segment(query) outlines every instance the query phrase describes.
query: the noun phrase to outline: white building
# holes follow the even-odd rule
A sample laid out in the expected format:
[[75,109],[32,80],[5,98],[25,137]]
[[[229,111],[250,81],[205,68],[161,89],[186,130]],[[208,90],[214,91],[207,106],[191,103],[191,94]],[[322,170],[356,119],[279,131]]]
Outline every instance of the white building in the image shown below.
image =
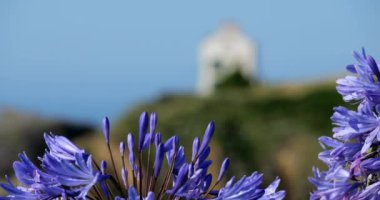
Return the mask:
[[212,93],[217,82],[234,72],[239,71],[247,80],[251,80],[256,67],[256,50],[253,42],[240,31],[238,27],[231,23],[221,25],[219,30],[203,41],[200,46],[199,53],[199,65],[198,92],[203,95],[206,95]]

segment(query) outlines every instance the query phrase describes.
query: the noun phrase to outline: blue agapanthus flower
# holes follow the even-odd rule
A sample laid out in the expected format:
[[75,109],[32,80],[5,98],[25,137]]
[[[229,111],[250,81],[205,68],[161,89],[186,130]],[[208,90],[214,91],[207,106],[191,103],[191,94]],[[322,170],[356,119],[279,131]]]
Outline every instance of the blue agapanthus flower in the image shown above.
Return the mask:
[[337,80],[337,90],[343,97],[344,101],[356,103],[358,107],[355,111],[344,107],[336,107],[331,118],[334,126],[333,131],[333,138],[327,137],[320,137],[320,143],[324,150],[319,154],[319,158],[328,166],[328,170],[321,172],[317,169],[314,169],[314,176],[309,180],[318,188],[311,195],[311,199],[320,199],[327,200],[331,199],[362,200],[366,199],[373,200],[380,199],[380,92],[380,73],[379,68],[376,62],[371,56],[367,55],[363,48],[362,53],[353,52],[358,63],[347,66],[347,70],[354,74]]
[[[186,159],[184,149],[180,144],[178,136],[174,136],[165,141],[162,138],[162,134],[156,131],[157,117],[154,112],[150,116],[145,112],[140,115],[138,139],[131,133],[127,134],[126,141],[121,141],[117,155],[111,151],[110,138],[110,124],[108,118],[104,118],[102,129],[111,162],[110,166],[106,161],[96,162],[95,156],[78,147],[65,137],[45,133],[44,137],[47,147],[45,154],[40,158],[41,162],[39,167],[32,163],[24,152],[19,155],[20,161],[16,161],[13,165],[16,177],[21,185],[16,185],[6,176],[7,182],[0,185],[8,194],[0,199],[28,200],[43,199],[79,199],[102,200],[108,199],[121,200],[189,199],[204,200],[208,199],[219,200],[282,200],[285,195],[285,191],[276,191],[280,181],[277,177],[267,188],[262,186],[263,174],[255,172],[238,180],[234,177],[223,186],[226,173],[230,165],[230,159],[226,158],[221,165],[218,176],[213,176],[208,170],[213,163],[209,158],[211,150],[210,144],[215,128],[214,122],[209,123],[202,139],[196,137],[193,141],[191,159]],[[373,169],[377,167],[368,163],[367,168]],[[121,162],[115,162],[118,157]],[[367,196],[372,194],[362,193]],[[116,163],[121,163],[119,167]]]

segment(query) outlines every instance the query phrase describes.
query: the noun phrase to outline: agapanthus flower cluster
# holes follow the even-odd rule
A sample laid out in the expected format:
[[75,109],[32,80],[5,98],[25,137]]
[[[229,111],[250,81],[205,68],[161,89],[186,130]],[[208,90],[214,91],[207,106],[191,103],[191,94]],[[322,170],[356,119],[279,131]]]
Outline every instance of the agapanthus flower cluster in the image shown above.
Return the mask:
[[356,200],[367,199],[371,200],[380,199],[380,111],[380,72],[377,63],[371,56],[367,55],[363,49],[361,53],[353,52],[358,63],[347,66],[347,70],[353,74],[337,80],[337,90],[343,97],[346,102],[350,102],[357,106],[357,110],[353,110],[343,107],[336,107],[331,118],[335,127],[333,129],[333,137],[320,137],[320,143],[324,150],[319,154],[319,158],[328,166],[328,170],[322,172],[315,168],[314,171],[315,176],[309,180],[318,188],[311,195],[311,199],[321,199],[325,200],[334,199],[354,199]]
[[[214,133],[215,126],[213,122],[209,123],[202,139],[196,137],[193,141],[191,159],[185,159],[184,147],[180,145],[178,136],[173,136],[164,141],[162,134],[156,131],[157,119],[155,112],[149,116],[145,111],[140,117],[137,140],[132,132],[126,136],[125,141],[120,141],[120,152],[112,152],[110,141],[110,124],[108,118],[103,119],[103,133],[111,164],[104,161],[97,161],[91,154],[80,148],[64,137],[46,133],[44,137],[47,147],[45,154],[40,158],[41,164],[39,168],[31,162],[25,153],[19,155],[20,161],[16,161],[13,165],[16,177],[21,185],[17,186],[6,176],[7,182],[0,185],[8,194],[0,199],[13,199],[17,200],[30,199],[54,199],[127,200],[143,200],[164,199],[177,200],[181,199],[216,200],[277,200],[284,199],[285,191],[276,191],[280,181],[277,177],[268,187],[262,187],[263,174],[255,172],[238,180],[234,176],[222,187],[230,162],[227,157],[221,165],[218,176],[214,176],[208,171],[213,162],[209,159],[211,149],[210,142]],[[116,159],[120,159],[121,164],[117,164]]]

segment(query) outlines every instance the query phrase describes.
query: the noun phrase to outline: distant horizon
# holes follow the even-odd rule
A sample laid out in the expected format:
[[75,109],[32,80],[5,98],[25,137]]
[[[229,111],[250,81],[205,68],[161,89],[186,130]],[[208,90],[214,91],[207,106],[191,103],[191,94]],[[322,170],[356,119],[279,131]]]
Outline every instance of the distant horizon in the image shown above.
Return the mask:
[[[4,113],[9,112],[17,114],[20,114],[24,116],[41,117],[42,119],[61,120],[74,123],[82,123],[95,126],[99,126],[102,118],[96,119],[84,119],[61,115],[54,113],[45,112],[45,113],[36,110],[9,105],[0,105],[0,120]],[[286,82],[286,81],[279,83],[262,83],[262,86],[275,87],[300,87],[321,86],[335,83],[336,79],[344,76],[343,72],[342,74],[330,77],[325,77],[321,79],[310,80],[306,80],[298,82]],[[105,113],[98,113],[99,115],[103,114],[103,117],[109,117],[113,120],[118,120],[123,115],[129,112],[133,107],[137,106],[142,103],[142,104],[146,103],[153,102],[157,100],[165,95],[197,95],[197,91],[195,89],[192,91],[166,91],[159,94],[153,97],[148,100],[147,99],[137,102],[139,103],[125,105],[124,109],[116,115],[113,112],[113,115],[108,115]]]

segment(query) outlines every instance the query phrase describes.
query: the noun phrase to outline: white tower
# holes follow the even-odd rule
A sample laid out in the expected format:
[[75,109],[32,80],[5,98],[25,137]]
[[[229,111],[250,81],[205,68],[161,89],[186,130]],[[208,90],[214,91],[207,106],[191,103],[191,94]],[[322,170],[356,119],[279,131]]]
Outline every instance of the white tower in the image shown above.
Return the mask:
[[252,42],[232,23],[228,23],[221,26],[218,31],[203,41],[200,46],[199,53],[199,67],[198,90],[199,94],[206,95],[212,93],[215,87],[216,83],[232,73],[239,71],[247,80],[251,80],[255,69],[256,58],[255,55],[256,51]]

